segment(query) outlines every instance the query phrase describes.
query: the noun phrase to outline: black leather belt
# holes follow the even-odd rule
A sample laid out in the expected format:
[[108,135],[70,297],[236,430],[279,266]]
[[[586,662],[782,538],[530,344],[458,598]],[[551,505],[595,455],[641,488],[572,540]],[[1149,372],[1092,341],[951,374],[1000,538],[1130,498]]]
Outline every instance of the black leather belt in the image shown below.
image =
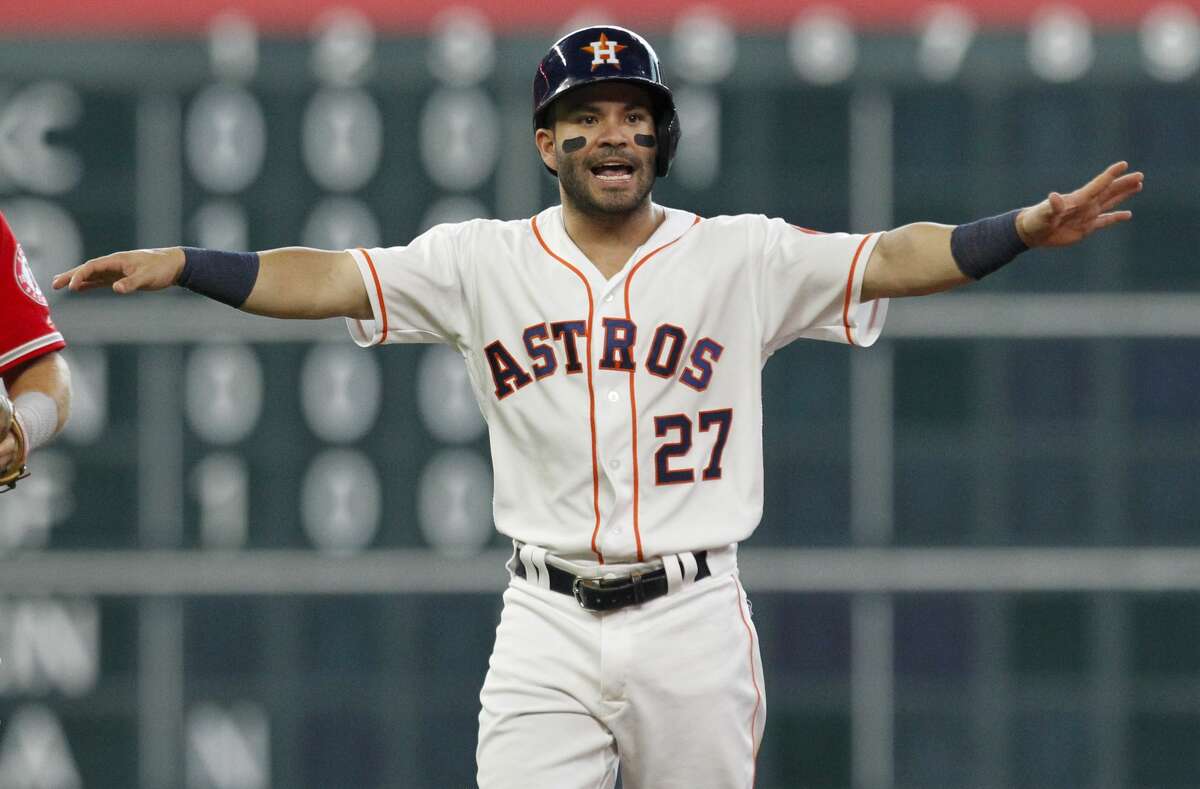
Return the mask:
[[[599,612],[616,610],[631,605],[639,604],[665,595],[668,591],[667,573],[664,568],[613,578],[583,578],[546,563],[550,589],[575,598],[581,607],[586,610]],[[697,567],[695,581],[711,576],[707,561],[707,551],[693,552]],[[523,579],[527,577],[524,564],[517,555],[515,562],[515,574]],[[663,561],[677,561],[673,556],[668,556]]]

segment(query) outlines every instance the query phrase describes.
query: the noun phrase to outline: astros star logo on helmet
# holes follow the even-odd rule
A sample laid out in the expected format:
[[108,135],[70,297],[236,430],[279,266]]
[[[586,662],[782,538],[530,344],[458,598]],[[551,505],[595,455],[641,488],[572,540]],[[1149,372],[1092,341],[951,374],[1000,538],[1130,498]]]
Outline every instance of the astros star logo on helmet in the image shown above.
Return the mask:
[[591,70],[594,71],[599,66],[607,63],[621,69],[620,63],[616,54],[628,47],[608,39],[605,33],[601,32],[599,40],[591,42],[589,46],[581,47],[582,51],[592,54]]

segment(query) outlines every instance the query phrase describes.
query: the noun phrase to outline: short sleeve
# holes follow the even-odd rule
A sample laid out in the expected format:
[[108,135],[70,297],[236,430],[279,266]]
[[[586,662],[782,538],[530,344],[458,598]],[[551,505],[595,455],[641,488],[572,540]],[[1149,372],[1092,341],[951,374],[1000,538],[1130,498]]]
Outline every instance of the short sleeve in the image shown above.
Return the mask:
[[406,246],[348,250],[356,261],[370,300],[373,318],[367,322],[347,318],[347,326],[354,341],[362,347],[386,343],[444,343],[457,346],[465,333],[467,323],[464,304],[460,254],[461,238],[466,223],[437,225],[419,236]]
[[799,338],[833,341],[864,347],[872,345],[880,335],[888,306],[886,298],[862,303],[860,297],[864,273],[879,234],[818,233],[791,225],[779,219],[762,219],[765,224],[765,241],[757,290],[764,356]]
[[0,322],[0,373],[4,373],[38,357],[65,347],[65,340],[53,323],[47,301],[37,282],[32,269],[22,249],[3,216],[0,213],[0,314],[3,318]]

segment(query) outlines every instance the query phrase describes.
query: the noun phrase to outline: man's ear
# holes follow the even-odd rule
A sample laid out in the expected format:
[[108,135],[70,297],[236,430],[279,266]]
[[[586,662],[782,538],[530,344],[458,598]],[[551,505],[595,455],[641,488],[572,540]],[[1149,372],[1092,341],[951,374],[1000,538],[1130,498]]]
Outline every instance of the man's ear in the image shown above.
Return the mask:
[[546,166],[553,170],[557,170],[557,155],[555,145],[555,138],[554,134],[551,130],[544,128],[538,128],[535,134],[535,143],[543,161]]

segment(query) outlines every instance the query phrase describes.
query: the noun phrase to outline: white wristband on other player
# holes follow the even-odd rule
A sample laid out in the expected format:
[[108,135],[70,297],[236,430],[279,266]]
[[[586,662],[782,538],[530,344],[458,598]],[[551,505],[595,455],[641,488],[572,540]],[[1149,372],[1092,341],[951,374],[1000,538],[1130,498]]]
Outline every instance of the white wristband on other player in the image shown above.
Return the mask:
[[26,439],[26,454],[30,453],[47,442],[55,435],[58,422],[58,406],[54,399],[41,392],[27,392],[20,395],[13,401],[15,417],[20,423]]

